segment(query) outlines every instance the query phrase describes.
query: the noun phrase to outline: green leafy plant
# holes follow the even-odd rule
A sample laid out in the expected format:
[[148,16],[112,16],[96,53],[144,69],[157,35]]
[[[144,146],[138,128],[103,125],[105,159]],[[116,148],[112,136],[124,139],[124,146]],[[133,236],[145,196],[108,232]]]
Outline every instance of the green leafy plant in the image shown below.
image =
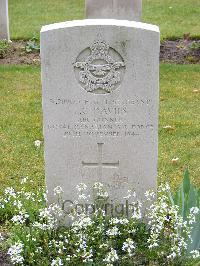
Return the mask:
[[1,59],[5,58],[6,54],[7,55],[9,48],[9,43],[5,40],[0,40],[0,57]]
[[[14,265],[38,265],[39,260],[41,265],[49,265],[53,266],[62,265],[108,265],[132,265],[177,266],[195,265],[200,256],[198,250],[194,250],[189,256],[186,253],[189,241],[188,236],[191,232],[195,219],[195,212],[188,211],[188,216],[185,222],[179,212],[179,208],[170,202],[174,200],[172,195],[169,199],[168,194],[170,189],[168,185],[161,185],[158,189],[157,200],[155,200],[156,194],[152,191],[146,191],[144,203],[137,199],[135,192],[129,190],[124,199],[128,200],[129,214],[125,213],[114,216],[110,213],[107,213],[104,204],[110,204],[109,198],[108,194],[101,183],[95,183],[92,189],[83,184],[78,184],[77,189],[78,194],[76,201],[72,204],[65,206],[66,202],[63,198],[65,192],[59,186],[54,189],[55,202],[47,206],[46,201],[46,195],[42,189],[34,193],[29,191],[30,185],[26,178],[22,180],[22,185],[20,191],[13,188],[6,188],[4,195],[0,200],[0,206],[1,216],[11,221],[10,228],[10,235],[8,241],[8,251],[11,261]],[[183,189],[188,194],[188,179],[186,178]],[[94,206],[88,203],[89,199],[98,204]],[[66,226],[67,220],[69,225],[70,218],[70,226]],[[126,202],[122,202],[121,209],[124,204]],[[144,216],[141,214],[144,210]]]
[[25,50],[27,53],[37,52],[40,51],[40,47],[38,38],[34,37],[31,39],[26,43]]
[[185,59],[189,62],[188,63],[194,64],[195,62],[196,64],[198,60],[199,59],[194,56],[188,55],[188,57],[187,55]]
[[[183,217],[184,221],[187,221],[187,216],[188,218],[191,212],[195,212],[195,208],[200,208],[200,189],[198,189],[193,185],[191,183],[188,169],[186,169],[186,170],[183,177],[183,181],[179,189],[174,195],[170,195],[170,198],[173,205],[175,205],[179,206],[179,214]],[[189,252],[195,249],[198,250],[200,249],[200,212],[196,217],[195,225],[193,227],[191,234],[192,242],[188,247],[188,252]]]
[[196,50],[200,49],[200,42],[192,42],[189,47],[189,48],[193,50]]

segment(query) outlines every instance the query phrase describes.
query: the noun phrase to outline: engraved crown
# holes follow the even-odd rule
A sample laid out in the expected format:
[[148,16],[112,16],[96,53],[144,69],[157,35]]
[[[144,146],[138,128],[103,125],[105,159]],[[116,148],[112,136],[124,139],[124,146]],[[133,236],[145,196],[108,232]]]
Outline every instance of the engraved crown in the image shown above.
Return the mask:
[[92,54],[104,54],[104,55],[109,53],[109,48],[110,48],[108,44],[104,41],[100,40],[95,41],[90,47]]

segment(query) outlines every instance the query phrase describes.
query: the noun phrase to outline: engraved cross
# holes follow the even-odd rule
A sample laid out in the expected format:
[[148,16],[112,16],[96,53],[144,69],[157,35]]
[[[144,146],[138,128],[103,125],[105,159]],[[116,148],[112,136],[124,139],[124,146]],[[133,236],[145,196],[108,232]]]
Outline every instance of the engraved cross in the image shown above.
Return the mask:
[[119,161],[115,162],[103,162],[103,145],[105,144],[101,143],[97,143],[98,147],[98,161],[96,162],[86,162],[82,161],[83,168],[84,167],[97,168],[98,170],[98,176],[99,180],[102,180],[103,173],[102,175],[103,168],[119,168]]

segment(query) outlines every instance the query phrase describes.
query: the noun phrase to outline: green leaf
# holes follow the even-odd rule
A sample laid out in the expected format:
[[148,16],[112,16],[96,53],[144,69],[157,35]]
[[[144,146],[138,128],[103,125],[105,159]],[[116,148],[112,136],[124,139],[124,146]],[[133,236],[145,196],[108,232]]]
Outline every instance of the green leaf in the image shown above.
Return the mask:
[[173,207],[175,205],[175,201],[171,192],[170,190],[168,193],[168,194],[170,201]]
[[179,205],[181,209],[181,214],[184,219],[185,219],[185,201],[184,190],[183,185],[182,183],[180,190],[180,205]]
[[198,207],[198,194],[196,188],[192,185],[191,184],[190,189],[188,200],[188,209],[192,208],[193,207]]
[[183,187],[184,193],[188,195],[190,190],[190,184],[189,171],[187,168],[184,174]]
[[188,250],[189,252],[193,250],[200,249],[200,213],[196,218],[196,222],[192,231],[191,235],[192,241],[193,242],[188,245]]

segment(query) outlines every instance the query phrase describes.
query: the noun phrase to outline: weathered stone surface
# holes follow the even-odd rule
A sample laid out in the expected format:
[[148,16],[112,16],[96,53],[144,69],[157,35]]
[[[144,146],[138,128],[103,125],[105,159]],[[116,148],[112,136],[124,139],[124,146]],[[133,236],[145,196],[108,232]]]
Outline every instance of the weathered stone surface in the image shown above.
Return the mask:
[[142,0],[86,0],[86,18],[93,19],[117,19],[124,20],[137,21],[141,21],[142,9]]
[[9,30],[9,26],[8,9],[8,0],[0,0],[0,40],[4,39],[9,41],[10,39]]
[[53,198],[52,189],[59,185],[65,190],[64,199],[73,200],[76,195],[74,188],[78,183],[83,182],[90,186],[97,181],[104,183],[114,201],[121,201],[129,189],[134,188],[140,196],[148,189],[156,187],[157,165],[158,126],[159,62],[159,30],[157,26],[134,22],[116,20],[83,20],[56,24],[43,27],[41,31],[41,51],[43,96],[46,178],[47,185],[49,192],[49,199]]

